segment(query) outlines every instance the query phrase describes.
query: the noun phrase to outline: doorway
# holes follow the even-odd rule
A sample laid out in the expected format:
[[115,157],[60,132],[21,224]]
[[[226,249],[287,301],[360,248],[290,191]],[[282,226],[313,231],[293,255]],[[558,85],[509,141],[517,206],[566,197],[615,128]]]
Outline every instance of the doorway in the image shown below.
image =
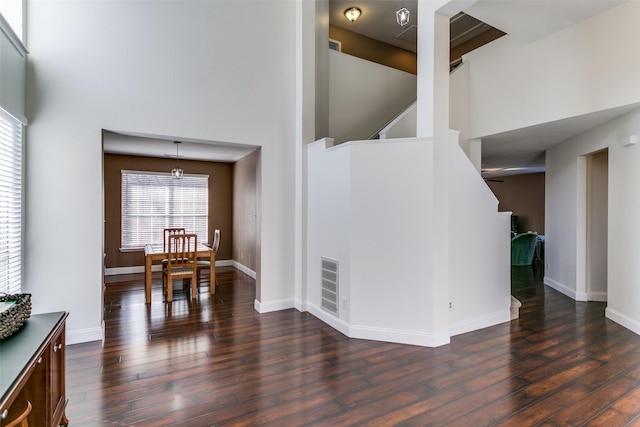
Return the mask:
[[607,275],[608,253],[608,149],[585,155],[586,198],[585,221],[585,276],[585,289],[588,301],[607,301]]

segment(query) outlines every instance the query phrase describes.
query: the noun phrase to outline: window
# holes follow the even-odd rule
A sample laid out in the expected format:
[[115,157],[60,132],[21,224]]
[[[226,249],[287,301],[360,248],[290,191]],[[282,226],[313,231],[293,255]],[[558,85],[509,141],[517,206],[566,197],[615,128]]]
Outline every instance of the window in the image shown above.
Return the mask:
[[162,173],[127,171],[122,170],[122,249],[129,249],[140,248],[147,244],[163,244],[163,229],[170,227],[184,227],[188,232],[197,233],[199,242],[207,242],[208,230],[208,175],[185,175],[179,179],[173,178],[169,173]]
[[22,274],[22,124],[0,108],[0,291],[11,294],[21,292]]

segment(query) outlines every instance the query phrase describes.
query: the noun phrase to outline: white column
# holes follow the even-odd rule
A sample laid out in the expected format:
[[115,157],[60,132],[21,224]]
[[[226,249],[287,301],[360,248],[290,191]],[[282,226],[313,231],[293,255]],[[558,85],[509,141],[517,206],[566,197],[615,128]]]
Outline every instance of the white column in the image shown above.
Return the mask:
[[433,222],[429,238],[433,247],[430,274],[425,285],[430,287],[431,300],[427,302],[432,313],[431,324],[431,331],[437,344],[447,344],[449,340],[449,245],[448,196],[449,190],[447,176],[448,155],[447,144],[449,140],[449,76],[448,72],[449,56],[449,17],[436,11],[447,2],[433,1],[419,1],[418,10],[420,25],[418,35],[418,83],[417,106],[417,137],[433,137],[433,203],[434,209]]
[[296,91],[295,166],[295,220],[294,231],[295,235],[294,250],[295,257],[294,264],[294,304],[298,310],[306,311],[307,295],[307,157],[307,144],[315,140],[316,122],[316,51],[317,47],[316,32],[317,8],[328,7],[326,0],[314,1],[296,0]]

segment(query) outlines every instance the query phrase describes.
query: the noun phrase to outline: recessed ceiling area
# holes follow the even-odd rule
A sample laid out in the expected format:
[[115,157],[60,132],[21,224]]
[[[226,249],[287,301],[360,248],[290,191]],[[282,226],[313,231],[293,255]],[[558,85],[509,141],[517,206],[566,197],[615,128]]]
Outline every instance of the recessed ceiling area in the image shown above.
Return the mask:
[[188,138],[157,136],[109,131],[104,130],[103,135],[103,153],[152,157],[176,158],[176,146],[173,141],[180,141],[179,154],[180,159],[233,163],[256,150],[257,146],[234,144]]
[[573,117],[488,136],[482,138],[482,162],[483,176],[503,176],[527,172],[541,172],[545,170],[545,151],[550,148],[568,139],[583,133],[634,110],[640,108],[640,102],[624,106]]

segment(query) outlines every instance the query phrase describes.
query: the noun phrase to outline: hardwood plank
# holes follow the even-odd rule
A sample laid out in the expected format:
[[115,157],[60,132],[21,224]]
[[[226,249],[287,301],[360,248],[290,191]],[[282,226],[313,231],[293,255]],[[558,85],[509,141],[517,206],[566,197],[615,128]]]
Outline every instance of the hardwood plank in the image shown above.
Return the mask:
[[153,304],[145,305],[142,273],[108,277],[105,298],[105,341],[67,346],[67,414],[73,426],[212,426],[216,425],[279,426],[423,426],[427,425],[478,426],[640,425],[640,337],[604,317],[605,303],[577,303],[542,284],[542,272],[534,268],[513,269],[513,293],[523,303],[518,320],[451,338],[451,344],[436,349],[347,338],[310,314],[291,309],[261,315],[254,311],[255,281],[237,270],[229,267],[217,269],[219,287],[214,297],[209,294],[206,274],[194,302],[178,288],[170,305],[163,302],[159,275],[154,275]]

